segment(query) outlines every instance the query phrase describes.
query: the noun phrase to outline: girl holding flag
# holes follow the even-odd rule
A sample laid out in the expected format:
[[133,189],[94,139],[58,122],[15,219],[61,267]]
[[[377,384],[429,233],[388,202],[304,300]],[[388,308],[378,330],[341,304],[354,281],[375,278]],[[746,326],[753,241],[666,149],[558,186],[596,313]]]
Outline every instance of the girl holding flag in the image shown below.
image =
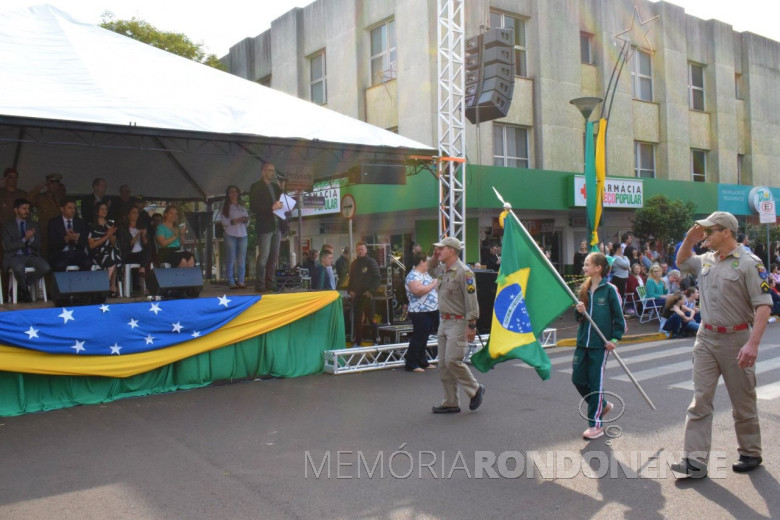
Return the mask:
[[[579,393],[587,403],[589,428],[583,434],[583,438],[590,440],[604,435],[602,419],[614,406],[603,397],[603,382],[608,353],[615,348],[625,332],[626,326],[622,310],[622,301],[617,289],[606,280],[610,267],[606,256],[601,253],[591,253],[585,259],[583,273],[587,278],[580,288],[579,301],[576,306],[576,316],[579,323],[576,347],[573,359],[572,381]],[[585,311],[589,314],[604,336],[612,339],[605,343],[584,315]]]

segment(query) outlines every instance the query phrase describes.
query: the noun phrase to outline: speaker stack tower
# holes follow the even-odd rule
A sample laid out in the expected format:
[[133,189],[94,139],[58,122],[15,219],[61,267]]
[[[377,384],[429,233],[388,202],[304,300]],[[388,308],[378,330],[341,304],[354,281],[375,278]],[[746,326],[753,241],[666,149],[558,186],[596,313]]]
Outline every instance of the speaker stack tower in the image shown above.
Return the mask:
[[465,92],[466,118],[473,123],[485,122],[504,117],[508,114],[513,94],[515,69],[514,54],[514,30],[496,28],[466,40],[465,74]]

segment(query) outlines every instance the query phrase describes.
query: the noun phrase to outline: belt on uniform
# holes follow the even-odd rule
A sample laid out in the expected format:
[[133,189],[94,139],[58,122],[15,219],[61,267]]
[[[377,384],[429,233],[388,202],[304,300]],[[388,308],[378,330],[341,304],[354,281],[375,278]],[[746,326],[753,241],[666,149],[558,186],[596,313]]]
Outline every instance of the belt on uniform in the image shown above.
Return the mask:
[[456,315],[454,314],[440,313],[441,319],[448,320],[452,320],[450,319],[457,320],[461,320],[465,318],[463,315]]
[[702,322],[702,325],[705,329],[714,331],[720,333],[731,333],[740,331],[748,329],[749,325],[748,323],[743,323],[738,325],[726,327],[721,326],[717,326],[710,324]]

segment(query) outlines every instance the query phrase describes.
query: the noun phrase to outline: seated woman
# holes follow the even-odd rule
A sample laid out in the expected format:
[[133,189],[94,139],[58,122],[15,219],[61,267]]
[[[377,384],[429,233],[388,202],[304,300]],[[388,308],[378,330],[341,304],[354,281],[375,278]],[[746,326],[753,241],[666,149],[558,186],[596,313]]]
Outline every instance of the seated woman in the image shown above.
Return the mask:
[[163,221],[157,226],[155,238],[158,251],[158,263],[168,263],[174,267],[194,267],[195,263],[194,256],[190,252],[183,250],[180,238],[185,234],[185,224],[177,225],[178,217],[178,211],[177,207],[173,205],[168,205],[163,213]]
[[637,287],[644,286],[645,284],[645,279],[641,271],[641,265],[638,263],[633,263],[630,272],[626,281],[625,298],[626,304],[635,306],[636,312],[641,314],[642,310],[637,293]]
[[89,229],[87,240],[90,256],[94,264],[107,271],[109,276],[111,297],[118,296],[116,281],[117,267],[121,265],[121,254],[117,246],[116,227],[113,221],[107,221],[108,209],[107,203],[100,202],[95,205],[94,212],[94,220]]
[[771,314],[774,315],[780,316],[780,292],[777,288],[777,283],[774,279],[770,277],[768,281],[770,288],[770,294],[773,302],[772,307]]
[[687,314],[693,318],[695,322],[700,323],[701,319],[700,313],[698,305],[699,292],[698,288],[694,287],[690,287],[683,292],[684,296],[683,302],[683,306],[689,309],[691,311]]
[[699,325],[694,318],[695,311],[684,305],[684,296],[682,292],[677,292],[667,297],[661,316],[666,319],[662,327],[663,330],[671,334],[672,338],[680,338],[698,332]]
[[646,297],[654,299],[656,304],[660,306],[664,305],[668,296],[666,286],[663,282],[662,277],[662,269],[659,264],[654,264],[649,271],[650,276],[646,279]]
[[131,207],[127,213],[123,216],[123,221],[117,231],[118,242],[124,264],[139,264],[139,283],[141,290],[144,295],[148,293],[145,283],[145,277],[151,265],[151,255],[150,244],[147,235],[147,228],[143,227],[139,229],[138,224],[140,213],[139,207]]

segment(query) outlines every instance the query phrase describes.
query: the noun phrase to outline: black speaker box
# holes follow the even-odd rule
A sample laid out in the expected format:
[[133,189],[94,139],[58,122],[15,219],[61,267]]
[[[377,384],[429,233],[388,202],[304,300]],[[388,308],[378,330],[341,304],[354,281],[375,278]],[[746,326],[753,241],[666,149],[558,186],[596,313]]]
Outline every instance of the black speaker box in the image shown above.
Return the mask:
[[167,268],[153,269],[147,277],[147,287],[152,294],[166,298],[198,297],[203,287],[203,279],[201,271],[199,267],[187,267],[185,268]]
[[497,287],[496,279],[498,272],[490,270],[474,270],[477,288],[477,296],[480,312],[480,316],[477,322],[477,329],[480,334],[490,332],[492,322],[493,308]]
[[367,184],[406,185],[406,168],[404,164],[361,164],[349,170],[348,175],[350,183],[355,184]]
[[96,271],[81,271],[53,272],[53,284],[52,291],[54,304],[59,307],[80,305],[103,304],[110,293],[110,283],[107,271],[100,270]]

